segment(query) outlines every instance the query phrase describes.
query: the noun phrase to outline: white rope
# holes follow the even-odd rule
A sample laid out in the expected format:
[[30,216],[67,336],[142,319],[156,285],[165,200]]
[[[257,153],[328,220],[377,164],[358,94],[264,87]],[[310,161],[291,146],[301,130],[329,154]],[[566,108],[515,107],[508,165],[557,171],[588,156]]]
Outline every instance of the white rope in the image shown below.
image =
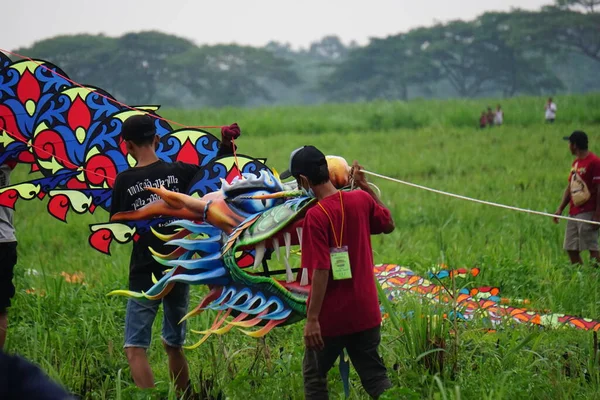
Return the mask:
[[520,208],[486,201],[472,198],[455,194],[434,189],[389,177],[365,170],[361,170],[361,172],[384,179],[421,189],[448,196],[479,203],[493,206],[527,213],[540,215],[569,220],[591,224],[600,225],[600,222],[584,220],[560,215],[551,214],[543,212]]
[[377,186],[374,184],[370,182],[368,184],[376,189],[378,194],[378,197],[381,197],[381,191],[378,186]]

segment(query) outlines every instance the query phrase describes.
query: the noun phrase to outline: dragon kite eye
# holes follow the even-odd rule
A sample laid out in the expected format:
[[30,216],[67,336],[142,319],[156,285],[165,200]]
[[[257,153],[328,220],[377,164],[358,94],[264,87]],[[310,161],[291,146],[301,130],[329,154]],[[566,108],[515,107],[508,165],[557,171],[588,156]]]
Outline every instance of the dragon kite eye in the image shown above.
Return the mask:
[[238,195],[230,200],[241,210],[248,213],[253,213],[262,212],[284,201],[284,199],[252,198],[252,196],[262,196],[271,194],[271,192],[263,190],[251,190]]

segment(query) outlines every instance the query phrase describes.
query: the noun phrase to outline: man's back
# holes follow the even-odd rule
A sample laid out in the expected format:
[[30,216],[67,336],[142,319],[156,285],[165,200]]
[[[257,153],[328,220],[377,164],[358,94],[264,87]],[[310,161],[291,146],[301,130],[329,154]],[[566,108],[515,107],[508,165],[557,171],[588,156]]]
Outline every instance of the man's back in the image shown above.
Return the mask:
[[[342,242],[342,247],[347,246],[353,279],[334,280],[331,273],[319,319],[323,336],[334,336],[352,333],[371,328],[380,324],[381,318],[373,271],[373,259],[370,235],[382,233],[391,220],[390,212],[383,207],[379,206],[369,194],[360,190],[350,192],[339,192],[319,201],[325,212],[318,204],[310,209],[305,216],[302,246],[303,258],[303,266],[309,269],[311,278],[313,269],[331,269],[330,249],[336,247],[336,239]],[[343,234],[341,235],[342,219],[344,224]],[[342,197],[343,211],[340,202],[340,193]]]
[[570,201],[570,208],[569,215],[576,215],[585,212],[595,211],[597,200],[597,186],[600,179],[600,160],[597,155],[592,152],[588,152],[587,156],[583,159],[576,158],[572,163],[571,170],[569,174],[569,185],[576,167],[577,167],[577,173],[586,184],[590,193],[590,197],[588,201],[576,207],[571,198]]
[[[170,163],[158,161],[152,164],[139,168],[132,168],[121,173],[115,181],[114,194],[111,206],[111,216],[117,212],[130,211],[138,209],[159,199],[160,198],[144,188],[149,186],[156,187],[163,186],[170,191],[185,192],[194,176],[198,170],[197,166],[180,162]],[[150,231],[140,236],[133,246],[130,263],[130,290],[138,291],[147,290],[152,286],[151,273],[155,274],[158,279],[165,268],[156,262],[147,248],[151,247],[158,252],[168,251],[168,247]],[[155,230],[165,234],[167,230],[160,224]]]

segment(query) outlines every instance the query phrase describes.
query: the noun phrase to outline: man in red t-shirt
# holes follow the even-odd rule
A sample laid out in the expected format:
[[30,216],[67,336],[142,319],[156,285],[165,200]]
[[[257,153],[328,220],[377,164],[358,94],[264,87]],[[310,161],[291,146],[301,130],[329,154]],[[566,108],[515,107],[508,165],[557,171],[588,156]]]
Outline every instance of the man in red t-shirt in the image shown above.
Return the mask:
[[366,391],[373,397],[377,397],[392,386],[379,353],[381,315],[373,268],[373,259],[370,234],[391,233],[395,228],[390,212],[380,201],[367,183],[356,161],[353,166],[355,183],[361,189],[348,192],[338,191],[330,180],[327,162],[322,152],[312,146],[305,146],[291,153],[290,168],[282,177],[291,175],[295,177],[299,186],[315,196],[319,203],[307,211],[304,219],[302,239],[302,268],[307,268],[312,287],[308,299],[307,321],[304,332],[306,350],[303,365],[305,395],[307,399],[327,398],[327,374],[345,347]]
[[[600,184],[600,159],[593,153],[588,150],[588,137],[584,132],[576,131],[564,139],[569,141],[570,152],[576,157],[572,164],[569,181],[560,205],[555,214],[560,216],[568,204],[570,205],[569,216],[578,219],[600,222]],[[567,252],[573,264],[582,264],[581,251],[590,250],[590,256],[596,263],[600,263],[600,248],[598,244],[598,225],[568,220],[564,242],[564,248]],[[558,224],[558,219],[554,217],[554,222]]]

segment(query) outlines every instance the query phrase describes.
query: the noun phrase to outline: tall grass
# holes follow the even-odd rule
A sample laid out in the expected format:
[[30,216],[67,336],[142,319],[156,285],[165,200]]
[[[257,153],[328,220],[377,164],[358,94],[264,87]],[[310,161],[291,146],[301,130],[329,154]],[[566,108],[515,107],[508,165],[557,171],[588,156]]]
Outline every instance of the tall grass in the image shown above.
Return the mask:
[[[506,124],[515,127],[525,128],[537,126],[544,121],[544,111],[545,99],[537,97],[524,97],[506,99],[430,100],[419,100],[387,102],[381,101],[366,103],[330,104],[314,106],[290,106],[234,109],[230,108],[191,110],[165,109],[158,112],[162,115],[185,125],[200,126],[222,125],[237,122],[251,136],[268,136],[286,134],[311,134],[361,132],[394,132],[400,130],[415,130],[428,127],[440,132],[453,128],[478,129],[480,115],[489,105],[494,111],[499,102],[504,110]],[[600,124],[600,93],[574,96],[561,96],[554,99],[558,106],[558,110],[556,123],[561,126],[576,124]]]
[[[556,98],[559,108],[557,124],[547,126],[543,121],[543,98],[519,98],[501,102],[506,113],[506,126],[480,131],[476,126],[480,109],[497,101],[423,101],[244,110],[165,111],[163,115],[189,125],[239,123],[244,133],[236,142],[241,153],[268,158],[267,164],[280,171],[286,168],[290,151],[303,144],[313,144],[328,153],[359,161],[368,170],[467,196],[553,213],[565,187],[572,158],[562,137],[579,128],[589,132],[592,151],[599,151],[600,95]],[[46,215],[46,201],[18,202],[15,219],[19,244],[15,283],[18,289],[11,310],[7,350],[19,353],[40,365],[52,377],[85,399],[175,398],[168,374],[167,361],[160,342],[160,322],[156,322],[149,356],[157,381],[157,389],[143,392],[134,387],[122,346],[126,299],[106,296],[111,290],[126,288],[130,246],[113,245],[111,257],[99,254],[87,246],[88,223],[107,221],[108,215],[99,209],[94,215],[69,215],[67,225]],[[452,311],[451,307],[435,307],[406,295],[389,310],[395,321],[385,319],[381,350],[395,386],[384,398],[435,399],[597,398],[599,392],[598,357],[592,333],[569,329],[549,330],[507,322],[491,333],[485,321],[452,323],[441,318]],[[561,247],[565,224],[554,225],[550,219],[463,201],[373,178],[394,216],[397,228],[393,235],[373,237],[375,262],[400,263],[422,274],[442,261],[453,267],[480,267],[482,274],[468,282],[457,280],[457,286],[499,286],[504,297],[531,299],[532,307],[600,319],[598,280],[600,273],[588,266],[571,267]],[[249,338],[234,329],[226,335],[214,337],[194,351],[186,351],[195,388],[203,384],[231,399],[302,399],[302,323],[273,330],[264,341]],[[343,388],[335,367],[329,377],[332,398],[343,398]],[[351,399],[367,399],[355,370],[351,372]],[[189,321],[189,329],[203,330],[215,316],[209,312]],[[61,273],[84,272],[86,284],[66,282]],[[206,292],[205,287],[193,287],[191,305],[197,304]],[[19,166],[14,181],[29,179],[24,168]],[[188,344],[200,338],[188,333]]]

